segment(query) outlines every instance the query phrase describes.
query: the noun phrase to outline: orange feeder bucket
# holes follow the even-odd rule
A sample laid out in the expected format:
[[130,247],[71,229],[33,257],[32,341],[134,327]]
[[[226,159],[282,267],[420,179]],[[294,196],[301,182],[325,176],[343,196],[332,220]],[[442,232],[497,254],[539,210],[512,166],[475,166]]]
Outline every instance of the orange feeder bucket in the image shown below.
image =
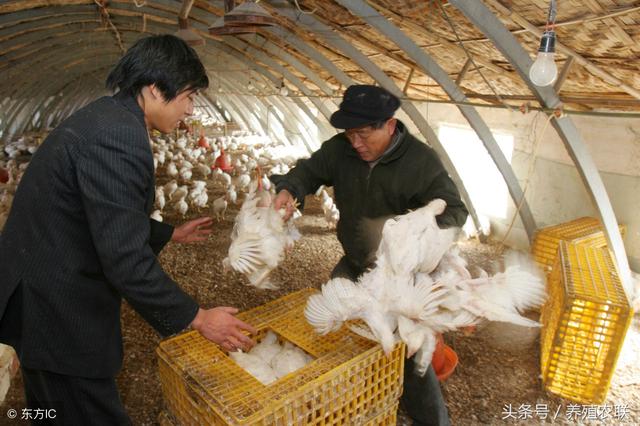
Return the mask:
[[452,374],[456,367],[458,362],[458,356],[452,348],[445,344],[443,339],[442,334],[438,334],[437,338],[436,347],[432,359],[432,366],[439,381],[442,382],[446,380]]
[[223,149],[221,149],[220,155],[217,157],[212,168],[215,169],[215,168],[219,168],[225,172],[229,172],[233,170],[233,166],[230,164],[230,160],[229,155],[225,153]]
[[198,142],[198,146],[206,149],[210,149],[210,145],[203,134],[202,134],[199,139]]

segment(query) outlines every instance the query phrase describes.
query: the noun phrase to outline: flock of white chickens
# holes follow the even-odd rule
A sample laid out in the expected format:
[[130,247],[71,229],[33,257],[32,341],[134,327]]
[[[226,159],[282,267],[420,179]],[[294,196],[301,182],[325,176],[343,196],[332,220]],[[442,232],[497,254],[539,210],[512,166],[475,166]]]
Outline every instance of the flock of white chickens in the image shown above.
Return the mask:
[[542,276],[529,258],[514,253],[506,259],[506,271],[490,277],[484,272],[474,279],[453,244],[458,229],[439,229],[435,217],[442,213],[446,206],[443,200],[434,200],[425,207],[388,220],[383,227],[382,238],[376,254],[376,265],[356,282],[341,278],[332,279],[322,286],[322,293],[309,297],[304,316],[319,334],[325,334],[340,328],[346,320],[361,320],[365,325],[350,324],[350,328],[357,333],[380,343],[385,353],[390,353],[396,342],[401,340],[407,344],[407,357],[416,354],[416,373],[423,375],[430,364],[436,346],[436,334],[475,324],[482,319],[509,322],[525,326],[538,326],[539,324],[520,315],[526,309],[541,305],[545,299],[545,284]]
[[[271,185],[266,174],[285,173],[296,160],[307,153],[291,146],[271,146],[269,138],[252,134],[244,131],[236,131],[230,136],[222,136],[211,138],[202,136],[197,140],[187,134],[174,138],[170,136],[152,138],[151,143],[156,170],[163,167],[163,173],[172,180],[155,189],[155,210],[151,217],[162,222],[163,214],[168,208],[184,216],[191,208],[200,211],[210,207],[212,215],[218,220],[223,220],[229,203],[237,204],[239,193],[247,193],[252,180],[260,180],[267,191]],[[210,201],[209,196],[213,191],[225,194]],[[225,167],[219,167],[223,162]]]

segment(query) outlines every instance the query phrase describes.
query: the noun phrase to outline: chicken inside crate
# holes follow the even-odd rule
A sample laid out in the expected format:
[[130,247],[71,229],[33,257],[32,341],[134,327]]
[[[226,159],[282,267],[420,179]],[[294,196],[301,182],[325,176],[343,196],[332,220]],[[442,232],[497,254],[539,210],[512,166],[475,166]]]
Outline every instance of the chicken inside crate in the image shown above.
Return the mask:
[[303,312],[307,299],[315,290],[305,289],[238,315],[242,319],[259,330],[258,341],[276,336],[278,343],[294,345],[312,360],[297,370],[284,375],[268,384],[264,384],[232,359],[230,355],[192,330],[161,342],[158,349],[159,372],[167,414],[177,425],[312,425],[395,424],[395,411],[388,413],[396,406],[402,390],[405,346],[397,344],[387,357],[376,343],[355,334],[344,327],[339,331],[319,337],[306,321]]
[[268,385],[293,372],[298,370],[313,361],[313,357],[294,344],[279,336],[271,330],[261,330],[256,339],[257,344],[248,352],[236,351],[227,354],[241,367],[251,374],[263,384]]

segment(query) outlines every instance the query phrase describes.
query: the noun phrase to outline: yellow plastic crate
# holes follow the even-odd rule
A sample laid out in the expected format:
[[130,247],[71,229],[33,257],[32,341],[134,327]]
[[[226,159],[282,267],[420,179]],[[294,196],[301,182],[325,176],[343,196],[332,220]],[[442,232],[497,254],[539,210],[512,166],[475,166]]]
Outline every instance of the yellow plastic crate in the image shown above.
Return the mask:
[[[356,424],[361,424],[364,426],[396,426],[397,420],[398,403],[395,403],[387,409],[381,412],[376,416],[364,423],[353,422]],[[178,421],[167,412],[163,410],[158,417],[158,424],[161,426],[177,426],[179,425]]]
[[179,425],[341,425],[364,424],[382,415],[380,422],[371,424],[382,425],[395,420],[395,410],[392,415],[386,412],[398,401],[402,391],[405,346],[399,343],[389,356],[385,356],[379,345],[350,332],[346,327],[325,336],[318,336],[306,321],[303,313],[307,298],[317,290],[305,289],[238,315],[243,320],[258,328],[260,337],[270,330],[276,333],[281,341],[287,340],[302,349],[314,358],[312,362],[269,385],[264,385],[234,362],[222,349],[202,337],[195,331],[184,333],[161,342],[157,350],[160,380],[168,413]]
[[[607,241],[604,233],[602,224],[598,219],[590,217],[583,217],[569,222],[540,229],[536,232],[532,247],[532,253],[534,258],[538,264],[548,274],[555,263],[559,241],[565,241],[592,247],[607,247]],[[618,226],[623,237],[627,228],[623,225]]]
[[551,273],[548,283],[548,299],[541,311],[541,368],[543,384],[549,392],[585,404],[600,404],[605,400],[625,336],[633,317],[633,313],[621,284],[616,266],[608,249],[588,247],[580,244],[572,244],[560,241],[558,261]]

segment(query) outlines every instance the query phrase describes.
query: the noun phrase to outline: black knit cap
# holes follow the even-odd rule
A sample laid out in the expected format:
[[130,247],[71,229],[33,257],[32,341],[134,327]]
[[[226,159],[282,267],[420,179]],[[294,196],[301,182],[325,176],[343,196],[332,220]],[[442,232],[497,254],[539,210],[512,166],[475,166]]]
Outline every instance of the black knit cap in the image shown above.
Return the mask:
[[338,110],[331,115],[330,122],[333,127],[340,129],[350,129],[362,127],[377,122],[391,118],[400,105],[400,99],[382,87],[370,85],[352,85],[345,91],[342,102]]

